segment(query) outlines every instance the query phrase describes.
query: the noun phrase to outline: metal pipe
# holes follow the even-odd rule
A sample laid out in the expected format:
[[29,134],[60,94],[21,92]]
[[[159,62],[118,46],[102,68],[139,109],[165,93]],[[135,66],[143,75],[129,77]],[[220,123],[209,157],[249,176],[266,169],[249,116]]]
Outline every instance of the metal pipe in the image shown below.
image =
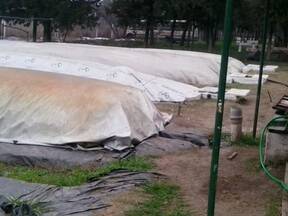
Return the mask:
[[231,129],[231,143],[239,141],[242,135],[242,125],[243,117],[241,108],[237,107],[231,107],[230,111]]
[[233,9],[233,0],[227,0],[226,3],[225,15],[224,36],[224,41],[222,54],[220,74],[219,79],[218,94],[216,115],[214,132],[213,145],[213,150],[211,162],[209,193],[208,203],[208,207],[207,216],[214,216],[215,208],[215,203],[217,183],[218,172],[219,158],[221,139],[222,133],[223,115],[225,99],[226,84],[228,64],[229,60],[229,54],[232,37],[232,33],[233,27],[232,23]]
[[256,102],[254,119],[253,130],[253,137],[255,140],[257,133],[258,120],[260,103],[261,96],[262,84],[263,70],[265,61],[266,47],[267,40],[268,26],[269,19],[270,5],[270,0],[266,0],[265,18],[264,21],[264,28],[262,34],[262,50],[260,60],[260,66],[258,83],[257,92],[257,97]]

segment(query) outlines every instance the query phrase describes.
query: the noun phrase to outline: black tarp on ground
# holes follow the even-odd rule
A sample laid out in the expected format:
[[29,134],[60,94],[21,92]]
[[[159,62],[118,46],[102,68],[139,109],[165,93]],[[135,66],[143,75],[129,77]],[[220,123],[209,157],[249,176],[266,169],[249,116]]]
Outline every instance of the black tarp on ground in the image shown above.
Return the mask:
[[[111,174],[96,181],[77,187],[63,188],[52,186],[37,184],[32,184],[4,178],[0,178],[0,194],[6,197],[13,197],[25,201],[31,201],[39,203],[47,210],[42,216],[66,216],[64,215],[83,216],[95,215],[99,212],[110,206],[110,201],[121,193],[126,192],[134,188],[134,187],[143,185],[157,178],[157,174],[148,173],[130,172],[124,171],[118,171]],[[5,215],[4,214],[0,212],[0,216]]]
[[84,151],[78,150],[31,145],[24,145],[5,143],[0,143],[0,162],[2,162],[13,165],[23,165],[33,167],[39,167],[53,169],[69,169],[77,167],[92,167],[96,168],[107,164],[113,161],[120,160],[134,153],[137,156],[154,156],[184,151],[198,147],[208,146],[208,136],[190,128],[180,127],[174,124],[170,124],[159,136],[152,137],[142,142],[133,149],[129,149],[122,152],[114,152],[107,150]]
[[[0,143],[0,161],[4,163],[49,168],[57,168],[64,169],[76,167],[99,167],[113,161],[122,159],[131,155],[142,156],[154,156],[178,152],[188,150],[202,146],[208,146],[208,137],[190,128],[183,128],[172,124],[168,126],[163,135],[165,137],[156,136],[146,140],[134,148],[123,152],[112,152],[107,150],[87,151],[83,151],[68,149],[47,147],[43,146],[23,145]],[[26,183],[5,178],[0,178],[0,194],[9,197],[19,198],[22,200],[30,200],[43,203],[50,211],[44,216],[62,216],[66,215],[87,216],[95,214],[110,206],[109,201],[118,194],[128,191],[136,186],[144,184],[155,179],[157,175],[149,173],[136,173],[124,171],[117,171],[97,181],[77,187],[65,188],[61,188],[53,186]]]
[[24,145],[5,143],[0,143],[0,161],[12,165],[21,165],[33,167],[39,167],[51,169],[55,168],[58,169],[68,169],[78,167],[99,167],[113,161],[118,160],[125,156],[127,152],[116,153],[118,152],[112,152],[107,150],[87,151],[76,150],[60,148],[56,148],[45,146],[28,145]]

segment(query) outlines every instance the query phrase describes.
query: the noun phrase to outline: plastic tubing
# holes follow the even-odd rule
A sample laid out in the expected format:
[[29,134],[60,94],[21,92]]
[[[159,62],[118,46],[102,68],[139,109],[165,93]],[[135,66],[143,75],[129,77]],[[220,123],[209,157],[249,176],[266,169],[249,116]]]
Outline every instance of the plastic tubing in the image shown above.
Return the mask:
[[288,126],[288,116],[280,116],[282,117],[277,117],[273,119],[268,123],[264,129],[261,134],[259,148],[259,153],[260,163],[261,167],[265,174],[269,179],[280,187],[285,191],[288,192],[288,184],[284,184],[286,183],[284,182],[272,175],[266,167],[264,161],[264,157],[265,151],[264,153],[266,138],[266,133],[269,127],[278,120],[285,120],[286,122],[286,126]]

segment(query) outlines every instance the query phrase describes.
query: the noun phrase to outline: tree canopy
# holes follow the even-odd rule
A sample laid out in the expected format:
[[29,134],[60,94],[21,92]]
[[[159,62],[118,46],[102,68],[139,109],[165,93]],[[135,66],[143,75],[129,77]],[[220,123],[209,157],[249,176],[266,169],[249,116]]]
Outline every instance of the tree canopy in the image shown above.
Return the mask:
[[[152,45],[154,41],[154,31],[160,25],[170,26],[171,30],[171,41],[173,41],[177,20],[186,20],[177,25],[182,29],[182,45],[193,36],[195,29],[201,30],[207,43],[209,50],[211,50],[219,38],[219,33],[223,28],[224,12],[226,0],[127,0],[4,0],[0,1],[0,14],[3,15],[27,17],[40,17],[53,18],[54,22],[54,27],[64,32],[70,31],[77,25],[84,27],[91,27],[96,25],[99,16],[104,16],[107,22],[111,22],[111,26],[116,28],[120,27],[124,28],[136,26],[142,26],[145,31],[145,42],[146,46]],[[235,33],[242,35],[252,35],[257,39],[261,32],[261,24],[263,20],[264,8],[263,0],[234,0],[234,21]],[[270,33],[276,37],[279,44],[286,46],[288,45],[288,0],[271,0],[270,27]]]
[[83,27],[90,27],[95,26],[97,19],[97,15],[96,11],[100,4],[101,0],[7,0],[3,1],[0,1],[0,12],[2,16],[8,16],[27,17],[31,18],[35,17],[48,18],[53,18],[54,27],[59,29],[63,32],[67,32],[73,30],[75,25],[79,25]]
[[[111,8],[111,12],[115,14],[119,19],[119,24],[126,26],[131,26],[139,24],[139,20],[146,20],[146,43],[148,43],[148,36],[154,35],[151,32],[155,26],[166,21],[172,21],[171,37],[173,37],[173,20],[186,20],[187,22],[182,25],[183,30],[183,34],[182,38],[185,39],[187,31],[191,27],[196,26],[204,31],[207,43],[210,49],[214,46],[217,39],[217,32],[223,28],[224,13],[225,7],[225,0],[150,0],[113,0]],[[243,34],[247,34],[256,35],[256,38],[259,37],[261,29],[260,28],[263,17],[265,5],[262,0],[234,0],[234,23],[235,30]],[[272,0],[271,7],[271,25],[277,26],[273,29],[284,40],[283,42],[287,47],[288,29],[288,4],[288,0]]]

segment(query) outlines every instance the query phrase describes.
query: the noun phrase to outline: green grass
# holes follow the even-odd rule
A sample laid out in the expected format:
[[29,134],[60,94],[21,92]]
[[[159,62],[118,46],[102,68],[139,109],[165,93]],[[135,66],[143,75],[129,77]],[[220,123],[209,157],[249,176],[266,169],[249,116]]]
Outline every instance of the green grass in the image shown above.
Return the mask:
[[[257,136],[255,140],[252,135],[253,134],[247,133],[248,134],[243,134],[239,140],[240,141],[234,142],[232,142],[231,139],[231,134],[227,133],[222,133],[222,137],[221,140],[229,145],[244,146],[258,146],[260,141],[260,138],[258,137]],[[212,138],[211,141],[209,142],[212,142]]]
[[13,205],[13,209],[19,208],[23,209],[23,211],[27,212],[27,216],[28,214],[27,210],[28,211],[30,211],[30,213],[29,215],[41,216],[42,215],[49,210],[45,207],[44,207],[43,203],[41,203],[30,201],[23,201],[19,199],[15,198],[9,198],[9,204]]
[[253,134],[247,133],[249,134],[243,134],[240,139],[239,141],[231,143],[234,145],[245,146],[258,146],[260,141],[260,138],[258,137],[257,136],[255,140],[252,135]]
[[145,201],[135,206],[130,210],[125,213],[125,216],[191,216],[192,214],[187,209],[187,208],[180,197],[179,188],[176,186],[160,182],[150,184],[144,187],[143,192],[149,197]]
[[109,165],[96,169],[82,169],[78,168],[73,170],[51,170],[36,168],[32,168],[20,166],[8,166],[4,164],[0,164],[0,176],[6,177],[33,183],[37,183],[53,185],[60,186],[75,186],[80,185],[87,182],[92,179],[95,180],[108,174],[114,171],[118,170],[139,171],[139,172],[152,170],[153,166],[150,160],[142,158],[132,158],[134,159],[124,160],[112,163]]
[[260,162],[259,164],[259,159],[257,158],[252,158],[245,161],[245,167],[246,171],[250,174],[257,174],[261,171]]
[[271,199],[267,204],[265,210],[265,216],[280,216],[281,214],[281,200],[273,200]]

